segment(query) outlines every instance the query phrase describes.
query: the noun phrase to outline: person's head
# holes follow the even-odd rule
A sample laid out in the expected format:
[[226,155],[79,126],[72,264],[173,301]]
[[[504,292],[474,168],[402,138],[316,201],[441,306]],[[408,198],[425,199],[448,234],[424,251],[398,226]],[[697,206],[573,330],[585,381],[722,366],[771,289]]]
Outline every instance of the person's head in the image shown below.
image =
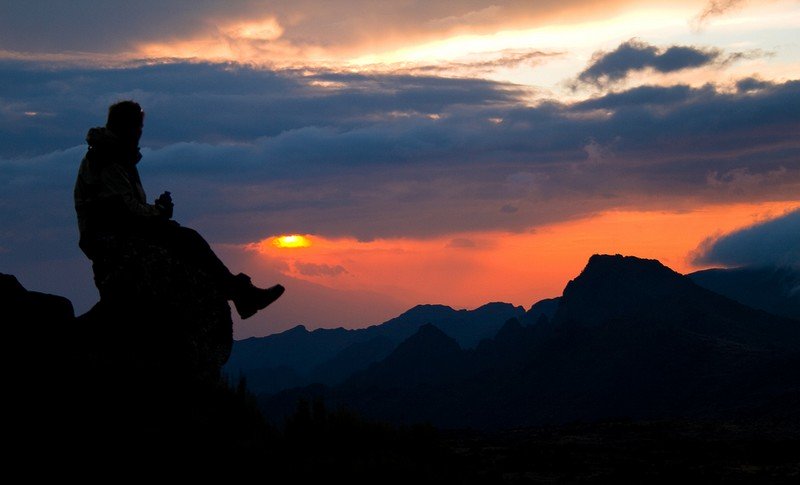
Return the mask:
[[138,144],[140,138],[142,133],[144,116],[144,112],[139,104],[131,100],[127,100],[118,102],[110,106],[109,109],[106,127],[115,134],[122,139],[133,144]]

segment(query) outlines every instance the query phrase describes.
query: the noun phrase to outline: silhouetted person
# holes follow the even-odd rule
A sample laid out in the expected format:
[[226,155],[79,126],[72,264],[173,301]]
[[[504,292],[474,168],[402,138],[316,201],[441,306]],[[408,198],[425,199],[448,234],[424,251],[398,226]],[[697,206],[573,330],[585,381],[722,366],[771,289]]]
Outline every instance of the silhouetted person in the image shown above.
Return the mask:
[[79,248],[94,262],[100,257],[109,238],[141,238],[165,248],[172,254],[204,269],[213,279],[227,299],[232,300],[241,318],[248,318],[280,297],[285,290],[280,284],[263,290],[254,286],[248,276],[242,273],[234,276],[214,253],[208,244],[196,231],[181,226],[172,219],[173,203],[169,192],[164,192],[151,204],[147,203],[145,193],[136,166],[141,158],[138,144],[143,130],[144,113],[139,104],[133,101],[122,101],[110,106],[106,126],[89,129],[87,136],[88,150],[81,163],[74,191],[74,196],[80,234]]

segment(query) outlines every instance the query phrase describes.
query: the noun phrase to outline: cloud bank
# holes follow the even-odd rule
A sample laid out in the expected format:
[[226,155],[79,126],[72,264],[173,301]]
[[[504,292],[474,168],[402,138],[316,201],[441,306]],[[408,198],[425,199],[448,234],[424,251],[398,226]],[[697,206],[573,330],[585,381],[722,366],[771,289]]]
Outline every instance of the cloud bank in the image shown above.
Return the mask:
[[367,240],[384,237],[428,237],[480,230],[524,231],[541,224],[578,217],[612,208],[679,209],[699,203],[793,200],[800,189],[800,81],[777,83],[746,79],[733,91],[712,86],[643,86],[571,103],[544,100],[531,104],[528,91],[520,86],[483,80],[412,76],[257,70],[230,64],[169,64],[105,70],[74,68],[56,70],[29,63],[0,62],[0,132],[0,186],[3,196],[0,215],[4,221],[0,259],[44,251],[54,255],[65,250],[52,241],[76,239],[71,191],[87,128],[103,124],[108,103],[130,97],[141,102],[147,113],[140,171],[151,196],[170,189],[176,201],[176,218],[198,228],[214,242],[244,243],[280,233],[304,233]]
[[800,208],[782,216],[703,243],[695,260],[698,264],[731,266],[735,267],[744,266],[792,266],[800,269]]

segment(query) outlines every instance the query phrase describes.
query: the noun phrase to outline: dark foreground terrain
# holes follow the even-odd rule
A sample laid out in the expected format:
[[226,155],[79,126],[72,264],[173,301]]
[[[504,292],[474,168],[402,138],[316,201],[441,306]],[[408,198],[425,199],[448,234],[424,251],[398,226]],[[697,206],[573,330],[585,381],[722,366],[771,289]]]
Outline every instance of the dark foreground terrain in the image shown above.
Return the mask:
[[[670,483],[800,483],[800,321],[753,308],[703,288],[654,261],[618,256],[595,256],[548,312],[530,316],[537,306],[504,322],[494,336],[466,349],[435,325],[418,321],[421,314],[447,328],[467,329],[466,338],[487,318],[492,330],[504,314],[521,310],[505,305],[491,305],[476,313],[424,307],[391,323],[410,335],[387,354],[332,387],[319,382],[267,396],[248,386],[249,375],[231,385],[219,374],[231,348],[231,319],[224,299],[201,311],[192,302],[202,286],[165,298],[142,278],[123,279],[124,291],[114,290],[88,313],[76,317],[68,299],[26,290],[12,275],[0,275],[0,299],[10,365],[6,369],[4,443],[10,471],[35,479],[101,478],[105,484],[126,477],[174,476],[183,479],[220,477],[226,484],[255,479],[275,483],[416,483],[470,484],[533,483],[651,484]],[[347,359],[349,351],[332,360],[351,370],[366,361]],[[170,278],[187,283],[195,281],[168,264]],[[255,349],[250,358],[274,356],[274,345]],[[384,334],[369,341],[386,353]],[[322,336],[353,337],[344,331]],[[315,333],[295,332],[308,341]]]
[[465,483],[528,483],[535,484],[558,483],[602,484],[635,483],[647,484],[662,483],[796,483],[800,476],[800,437],[795,430],[782,432],[772,429],[768,431],[742,424],[703,424],[683,422],[619,423],[580,424],[485,433],[457,431],[442,433],[442,440],[453,453],[469,465],[470,477]]
[[761,422],[756,418],[748,422],[726,423],[705,423],[682,421],[576,423],[565,425],[494,431],[460,430],[443,430],[424,425],[398,426],[364,419],[350,412],[327,410],[321,400],[311,404],[301,401],[294,414],[279,427],[264,427],[262,449],[239,464],[240,471],[263,471],[267,477],[313,482],[324,480],[342,480],[353,483],[538,484],[651,484],[700,483],[795,484],[800,478],[800,432],[792,423]]

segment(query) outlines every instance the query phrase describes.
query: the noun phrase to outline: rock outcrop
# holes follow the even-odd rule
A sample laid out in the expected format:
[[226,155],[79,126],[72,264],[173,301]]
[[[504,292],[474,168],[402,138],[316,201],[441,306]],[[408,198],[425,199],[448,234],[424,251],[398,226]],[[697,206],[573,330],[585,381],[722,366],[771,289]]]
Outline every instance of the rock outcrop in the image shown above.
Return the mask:
[[94,268],[101,299],[90,311],[75,318],[71,302],[65,298],[26,290],[14,276],[0,274],[0,305],[11,351],[10,405],[14,423],[7,435],[21,456],[62,457],[78,468],[102,460],[153,465],[157,460],[174,459],[176,453],[194,460],[240,457],[261,447],[255,436],[264,430],[260,415],[248,404],[244,389],[235,392],[220,377],[220,369],[228,358],[232,343],[232,322],[227,301],[211,284],[205,274],[159,248],[137,240],[111,242],[105,259],[96,261]]
[[121,351],[129,354],[125,361],[156,372],[176,373],[213,379],[219,378],[219,370],[228,359],[232,346],[232,323],[229,304],[204,271],[171,254],[163,248],[140,239],[108,239],[102,257],[95,261],[93,268],[101,299],[97,305],[79,319],[80,323],[96,332],[113,338],[112,351]]

